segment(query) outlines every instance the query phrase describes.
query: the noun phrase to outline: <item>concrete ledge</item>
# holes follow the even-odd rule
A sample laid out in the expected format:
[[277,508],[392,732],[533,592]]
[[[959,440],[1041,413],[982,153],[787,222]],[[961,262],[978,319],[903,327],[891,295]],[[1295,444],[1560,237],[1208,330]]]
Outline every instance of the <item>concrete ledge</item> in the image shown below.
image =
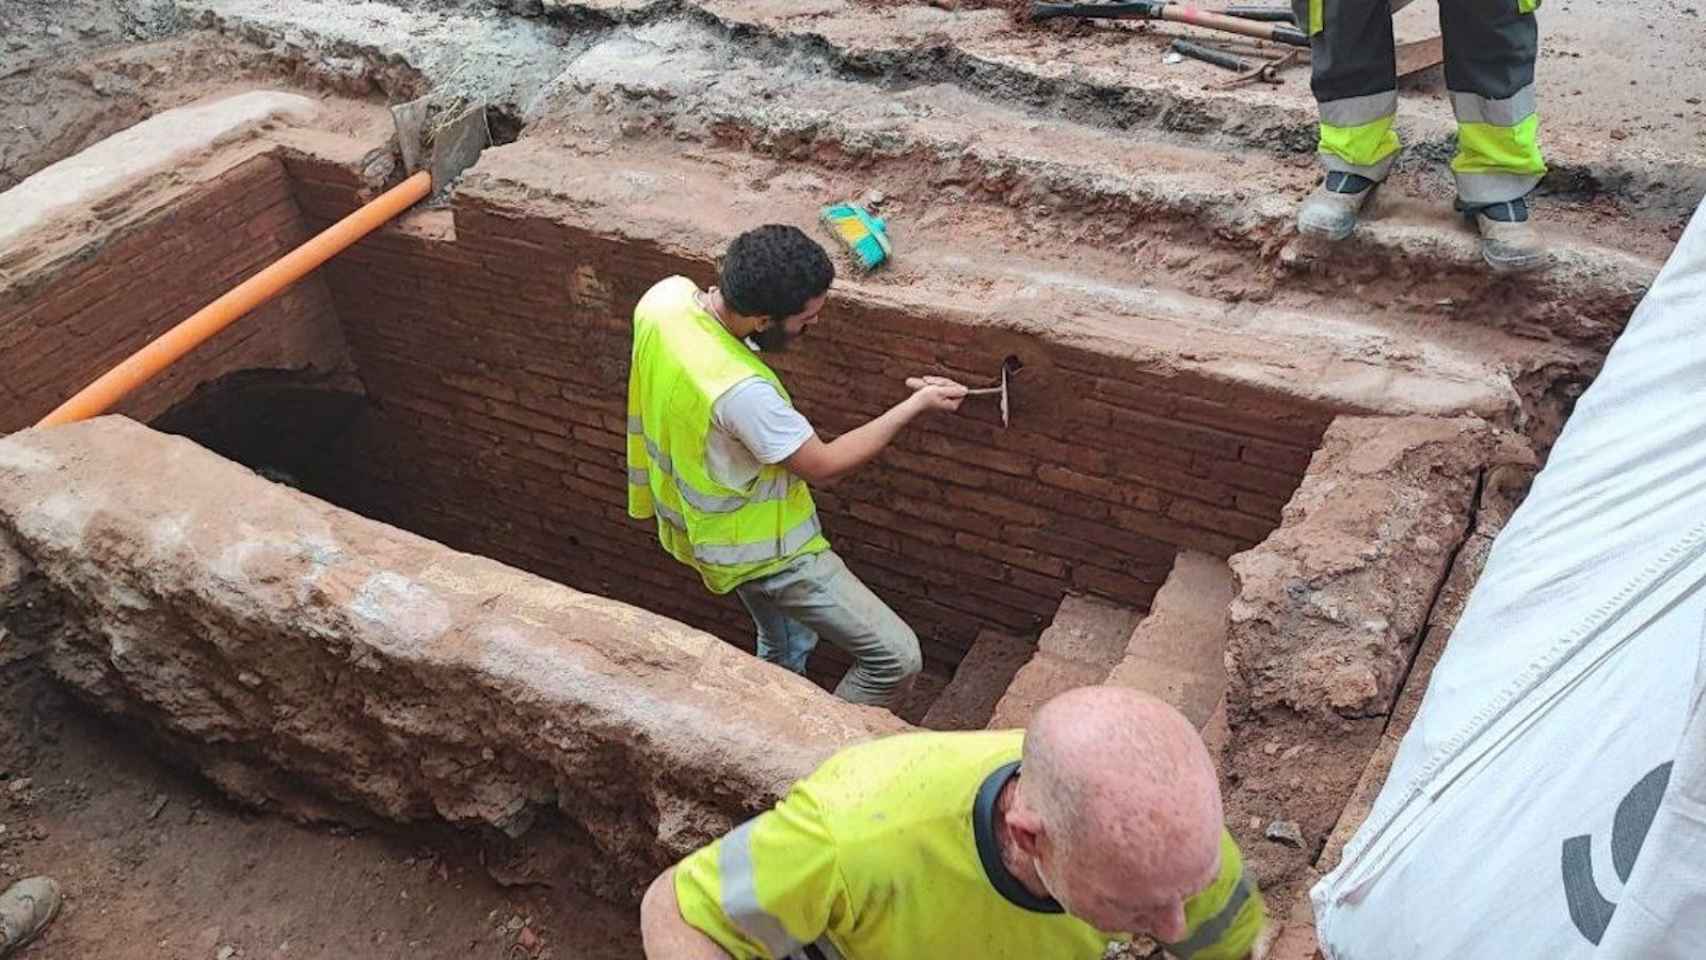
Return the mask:
[[[168,741],[175,755],[244,800],[300,817],[335,816],[352,806],[398,821],[432,818],[497,828],[527,844],[575,847],[574,875],[605,894],[631,897],[654,872],[774,801],[789,784],[839,747],[906,726],[882,711],[843,704],[807,682],[738,652],[711,636],[643,610],[567,588],[351,514],[265,480],[196,446],[116,417],[0,439],[0,637],[40,652],[54,673],[96,706]],[[528,830],[540,814],[563,828]]]

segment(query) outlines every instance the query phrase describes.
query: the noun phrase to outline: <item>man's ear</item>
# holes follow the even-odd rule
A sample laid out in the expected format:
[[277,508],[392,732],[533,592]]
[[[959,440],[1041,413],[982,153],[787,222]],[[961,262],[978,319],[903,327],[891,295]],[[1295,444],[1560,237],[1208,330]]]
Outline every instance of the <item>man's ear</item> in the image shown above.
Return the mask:
[[1044,828],[1040,817],[1023,804],[1016,804],[1007,811],[1006,822],[1009,834],[1020,851],[1028,856],[1039,856],[1039,847]]

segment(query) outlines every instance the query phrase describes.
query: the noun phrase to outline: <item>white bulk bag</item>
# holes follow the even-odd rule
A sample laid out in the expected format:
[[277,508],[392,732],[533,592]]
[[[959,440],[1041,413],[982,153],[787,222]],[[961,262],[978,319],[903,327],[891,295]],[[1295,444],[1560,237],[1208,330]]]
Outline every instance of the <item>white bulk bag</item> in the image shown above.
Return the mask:
[[1339,866],[1312,889],[1320,942],[1330,960],[1706,957],[1706,613],[1706,209],[1704,204],[1566,426],[1530,493],[1498,539],[1369,817],[1352,839]]

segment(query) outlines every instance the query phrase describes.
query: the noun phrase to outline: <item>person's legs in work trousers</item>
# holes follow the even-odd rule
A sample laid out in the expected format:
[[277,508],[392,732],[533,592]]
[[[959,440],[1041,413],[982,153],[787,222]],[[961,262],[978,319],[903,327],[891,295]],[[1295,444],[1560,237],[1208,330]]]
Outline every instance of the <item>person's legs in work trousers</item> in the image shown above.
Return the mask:
[[1358,212],[1372,190],[1387,175],[1401,148],[1394,126],[1397,102],[1395,46],[1389,0],[1292,0],[1298,24],[1311,36],[1312,87],[1320,112],[1319,155],[1327,174],[1321,188],[1306,201],[1298,219],[1302,231],[1341,239],[1353,230]]
[[1440,18],[1444,43],[1446,80],[1458,124],[1458,150],[1451,163],[1457,185],[1460,207],[1468,210],[1524,198],[1547,172],[1539,147],[1535,68],[1539,34],[1533,11],[1539,0],[1440,0]]
[[760,657],[800,673],[818,637],[829,640],[852,656],[856,663],[836,688],[836,695],[854,703],[886,705],[922,665],[918,640],[912,629],[848,569],[838,555],[828,550],[801,557],[779,572],[738,586],[735,590],[757,623]]
[[1440,0],[1447,84],[1458,123],[1458,150],[1451,163],[1458,190],[1457,208],[1473,218],[1483,239],[1483,257],[1494,270],[1517,271],[1538,268],[1547,261],[1544,246],[1530,223],[1526,197],[1547,172],[1539,147],[1535,79],[1538,33],[1534,12],[1540,0]]

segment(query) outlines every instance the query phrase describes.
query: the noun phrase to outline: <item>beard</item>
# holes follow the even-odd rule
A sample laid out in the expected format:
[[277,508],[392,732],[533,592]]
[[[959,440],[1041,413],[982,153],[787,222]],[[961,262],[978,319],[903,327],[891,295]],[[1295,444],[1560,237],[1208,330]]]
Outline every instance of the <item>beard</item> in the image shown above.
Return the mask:
[[778,320],[772,320],[769,326],[764,329],[751,334],[751,338],[761,352],[776,353],[785,352],[795,338],[789,334],[784,323]]

